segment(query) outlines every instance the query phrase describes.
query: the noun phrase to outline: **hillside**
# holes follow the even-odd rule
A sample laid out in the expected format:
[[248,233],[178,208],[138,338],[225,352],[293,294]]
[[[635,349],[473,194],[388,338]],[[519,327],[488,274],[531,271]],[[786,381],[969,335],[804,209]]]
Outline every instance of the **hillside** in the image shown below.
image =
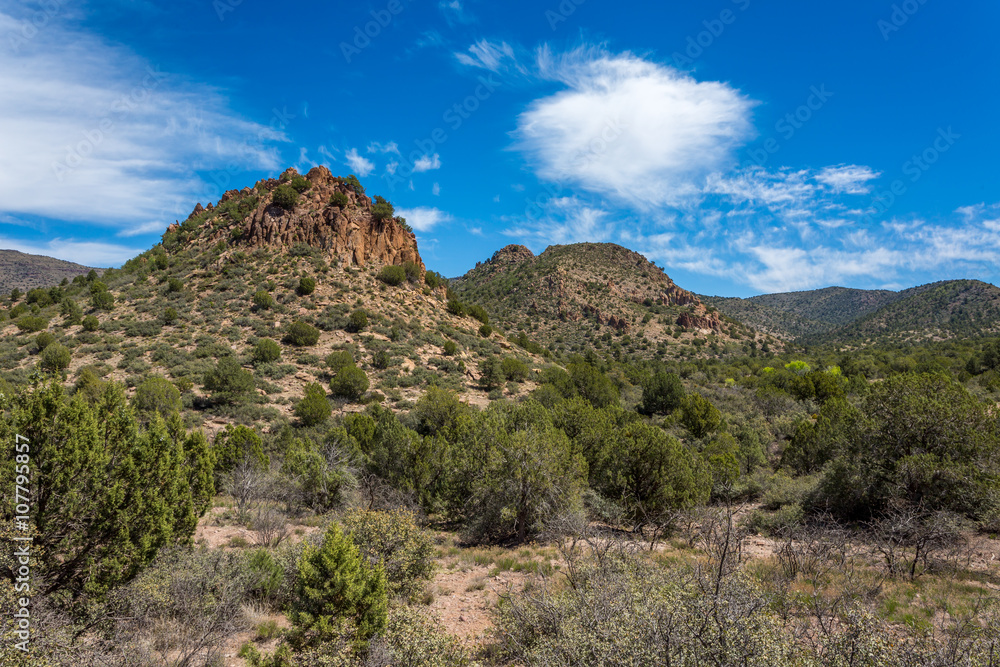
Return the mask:
[[[453,390],[469,403],[486,404],[488,394],[480,385],[479,363],[494,356],[519,358],[528,368],[538,366],[539,359],[508,343],[499,333],[484,338],[478,331],[481,322],[447,312],[445,291],[434,274],[426,275],[415,237],[404,221],[368,197],[355,178],[334,178],[326,168],[315,168],[304,179],[293,170],[240,191],[227,191],[218,204],[198,205],[187,220],[166,230],[162,243],[93,282],[80,275],[67,285],[31,294],[0,312],[0,377],[13,384],[22,384],[44,356],[40,348],[55,342],[68,349],[67,384],[78,386],[115,379],[133,389],[152,376],[163,376],[181,390],[187,423],[215,432],[229,422],[275,425],[293,418],[292,409],[308,383],[328,384],[338,371],[326,361],[331,352],[346,353],[368,377],[371,385],[361,401],[339,400],[341,410],[357,411],[373,400],[404,410],[432,384]],[[210,387],[206,377],[225,359],[235,360],[238,370],[251,376],[250,387]],[[380,279],[381,268],[394,264],[405,278],[395,285]],[[276,342],[276,358],[261,358],[255,350],[262,339]],[[533,388],[523,378],[506,386],[508,396]],[[317,334],[314,341],[296,341],[292,325]],[[283,207],[274,203],[291,191],[297,194]],[[41,330],[51,335],[43,342],[38,337]],[[229,368],[233,377],[249,377]]]
[[896,300],[872,313],[866,314],[827,335],[828,340],[848,342],[891,342],[935,340],[958,338],[972,338],[997,334],[1000,330],[1000,287],[974,280],[957,280],[940,282],[908,289],[899,293]]
[[617,245],[585,243],[550,247],[537,257],[523,246],[507,246],[450,285],[460,298],[481,303],[496,320],[511,331],[522,331],[559,351],[581,351],[588,348],[617,350],[646,357],[657,355],[681,356],[706,350],[715,353],[728,349],[741,349],[757,336],[753,331],[720,316],[715,308],[704,305],[697,296],[677,286],[664,272],[637,253]]
[[705,302],[734,319],[784,339],[808,343],[883,343],[975,337],[993,334],[1000,330],[1000,288],[979,281],[957,280],[918,286],[898,292],[883,290],[863,290],[834,287],[818,290],[756,296],[747,299],[718,297],[699,297]]
[[828,333],[857,319],[875,311],[901,298],[899,293],[886,290],[866,290],[831,287],[817,290],[761,295],[745,299],[713,296],[700,296],[703,301],[731,317],[744,323],[782,338],[789,339]]
[[46,256],[28,254],[13,250],[0,250],[0,294],[9,294],[14,287],[24,292],[33,288],[54,286],[64,279],[72,279],[77,276],[87,274],[92,268]]

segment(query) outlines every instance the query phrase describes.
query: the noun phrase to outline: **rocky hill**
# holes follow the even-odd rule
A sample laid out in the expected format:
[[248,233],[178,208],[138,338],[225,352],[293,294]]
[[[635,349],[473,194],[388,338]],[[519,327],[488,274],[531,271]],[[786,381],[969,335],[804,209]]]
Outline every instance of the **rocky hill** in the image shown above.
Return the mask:
[[[329,386],[345,358],[366,374],[370,385],[354,399],[341,398],[339,409],[354,412],[373,400],[404,411],[431,385],[452,389],[467,402],[485,405],[491,397],[522,395],[534,387],[526,371],[512,381],[484,388],[479,367],[487,358],[516,359],[526,369],[541,367],[546,361],[507,341],[502,331],[482,335],[480,321],[448,312],[446,290],[436,274],[426,273],[413,232],[382,198],[370,199],[355,178],[334,178],[326,168],[315,168],[304,178],[293,170],[242,190],[227,192],[219,202],[196,206],[189,219],[170,226],[157,246],[95,280],[80,276],[65,286],[14,301],[6,299],[0,312],[0,383],[24,383],[38,364],[59,361],[49,350],[53,344],[67,349],[66,383],[82,388],[113,379],[134,389],[153,377],[163,377],[180,390],[187,422],[213,433],[232,422],[255,423],[268,430],[294,419],[293,408],[310,382]],[[396,266],[395,276],[382,272],[388,266]]]
[[54,286],[64,279],[72,279],[76,276],[86,274],[93,268],[45,256],[27,254],[13,250],[0,250],[0,294],[9,294],[12,289],[17,288],[24,292],[33,288]]
[[642,356],[692,354],[707,345],[703,351],[719,352],[728,347],[741,347],[758,337],[754,332],[724,317],[713,307],[707,306],[695,295],[679,287],[660,269],[638,253],[614,244],[581,244],[548,247],[539,257],[523,246],[507,246],[463,276],[451,281],[451,287],[459,297],[481,303],[499,323],[512,331],[522,330],[558,351],[611,348]]

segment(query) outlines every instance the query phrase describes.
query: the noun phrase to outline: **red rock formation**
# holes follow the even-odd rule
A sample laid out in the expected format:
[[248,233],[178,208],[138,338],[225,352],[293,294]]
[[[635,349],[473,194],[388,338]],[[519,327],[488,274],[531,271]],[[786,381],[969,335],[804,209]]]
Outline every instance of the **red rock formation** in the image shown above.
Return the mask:
[[[321,249],[349,264],[362,266],[367,264],[396,265],[411,261],[425,269],[418,251],[415,235],[393,220],[376,223],[371,214],[372,202],[368,197],[358,196],[350,186],[338,182],[326,167],[315,167],[306,175],[312,187],[301,195],[294,209],[289,211],[272,204],[269,194],[263,194],[257,207],[242,224],[238,244],[250,247],[308,245]],[[331,204],[331,197],[336,191],[347,195],[348,204],[342,208]],[[279,186],[278,181],[271,179],[257,184],[268,192]],[[219,203],[236,198],[240,193],[228,191]],[[283,176],[291,177],[298,174],[291,168]],[[222,237],[229,234],[229,230],[223,230],[215,236]]]

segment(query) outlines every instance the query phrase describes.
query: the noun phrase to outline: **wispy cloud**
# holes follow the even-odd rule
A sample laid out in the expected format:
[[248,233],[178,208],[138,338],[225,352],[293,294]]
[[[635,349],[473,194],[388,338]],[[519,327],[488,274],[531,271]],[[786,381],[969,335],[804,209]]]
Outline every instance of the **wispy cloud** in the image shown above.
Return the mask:
[[870,182],[878,178],[881,174],[866,166],[852,165],[838,165],[824,168],[816,177],[817,180],[826,185],[835,193],[857,194],[866,194],[871,191]]
[[370,160],[360,155],[356,148],[352,148],[346,152],[344,159],[346,163],[352,170],[355,174],[361,177],[365,177],[371,174],[375,168],[375,164]]
[[[274,170],[280,167],[279,146],[288,139],[280,129],[246,120],[230,108],[228,99],[217,89],[191,82],[79,28],[74,23],[54,19],[27,42],[0,42],[0,136],[4,136],[0,160],[0,211],[74,221],[85,221],[124,229],[164,227],[207,190],[196,172],[227,169],[234,164],[245,170]],[[21,24],[0,7],[0,35]]]
[[0,236],[0,247],[16,250],[29,254],[47,256],[88,266],[101,267],[118,266],[141,253],[146,248],[135,248],[122,245],[80,240],[55,238],[44,243],[33,243],[7,237]]

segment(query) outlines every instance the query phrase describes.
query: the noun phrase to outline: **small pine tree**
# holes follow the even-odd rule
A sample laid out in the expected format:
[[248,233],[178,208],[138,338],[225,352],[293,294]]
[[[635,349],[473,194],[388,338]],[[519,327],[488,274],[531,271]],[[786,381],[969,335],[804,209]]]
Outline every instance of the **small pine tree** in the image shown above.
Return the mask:
[[345,629],[345,623],[352,627],[356,639],[364,643],[386,627],[388,603],[386,576],[381,564],[370,566],[361,556],[358,548],[336,523],[326,530],[321,547],[307,546],[299,560],[295,600],[291,616],[293,627],[293,644],[306,645],[340,636]]
[[252,360],[255,364],[270,363],[280,360],[281,356],[281,348],[279,344],[273,340],[269,339],[261,339],[256,344],[251,355]]
[[93,315],[89,315],[84,317],[82,322],[82,326],[85,331],[92,332],[96,331],[99,327],[100,324],[98,319]]
[[296,291],[301,296],[307,296],[313,294],[316,288],[316,280],[310,277],[301,277]]
[[359,332],[368,326],[368,319],[367,312],[363,309],[357,309],[350,314],[349,321],[349,329],[354,332]]
[[286,210],[291,210],[295,208],[299,197],[299,192],[291,186],[286,184],[278,186],[275,190],[272,196],[272,203]]
[[70,350],[61,344],[57,343],[50,343],[41,353],[41,366],[46,370],[57,372],[62,371],[69,367],[71,360],[71,355]]
[[296,346],[303,347],[313,346],[317,344],[320,336],[320,331],[316,328],[304,322],[296,321],[290,325],[285,339],[290,343]]

